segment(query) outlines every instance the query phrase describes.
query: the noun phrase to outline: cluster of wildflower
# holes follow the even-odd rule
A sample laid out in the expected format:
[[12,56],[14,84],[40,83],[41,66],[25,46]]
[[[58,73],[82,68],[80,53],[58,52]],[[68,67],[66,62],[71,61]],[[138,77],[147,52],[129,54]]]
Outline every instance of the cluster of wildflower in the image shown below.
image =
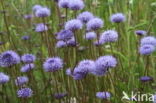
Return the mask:
[[156,43],[156,38],[153,36],[146,36],[142,38],[140,44],[139,53],[143,55],[149,55],[155,51]]

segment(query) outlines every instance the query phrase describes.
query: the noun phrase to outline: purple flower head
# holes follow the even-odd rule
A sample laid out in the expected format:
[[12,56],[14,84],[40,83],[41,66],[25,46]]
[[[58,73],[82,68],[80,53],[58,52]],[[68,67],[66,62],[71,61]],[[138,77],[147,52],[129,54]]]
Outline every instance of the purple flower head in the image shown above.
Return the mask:
[[85,36],[83,37],[87,40],[92,40],[96,38],[97,37],[95,32],[87,32]]
[[10,77],[2,72],[0,72],[0,84],[4,84],[7,83],[10,79]]
[[23,72],[28,72],[33,69],[34,69],[35,66],[32,62],[31,64],[27,64],[23,66],[22,66],[20,71]]
[[136,34],[140,36],[145,36],[147,32],[143,30],[139,30],[135,31],[135,35]]
[[56,48],[62,48],[67,46],[66,43],[67,42],[62,41],[58,41],[56,44]]
[[142,45],[139,49],[140,54],[145,55],[149,55],[155,51],[155,47],[152,45],[147,45],[149,44],[145,45]]
[[103,41],[104,43],[109,42],[114,42],[118,40],[118,33],[116,31],[112,30],[108,30],[103,33],[102,34],[100,37],[100,41]]
[[117,14],[113,14],[110,18],[110,21],[116,23],[124,22],[126,19],[124,14],[120,13],[115,13]]
[[16,81],[15,79],[15,83],[18,87],[19,86],[23,85],[29,81],[28,77],[24,76],[19,76],[21,77],[17,77]]
[[85,6],[83,1],[81,0],[69,0],[69,8],[72,10],[80,10],[84,8],[84,6]]
[[82,29],[83,25],[81,21],[76,19],[73,19],[65,23],[65,29],[68,30],[74,31],[77,30]]
[[31,14],[24,15],[24,18],[27,19],[32,19],[33,17],[33,15],[32,14]]
[[146,45],[147,44],[151,45],[156,46],[156,38],[152,36],[145,36],[147,37],[143,37],[141,40],[141,45]]
[[77,19],[81,20],[83,23],[86,23],[90,20],[94,18],[93,14],[87,11],[84,12],[78,15]]
[[10,50],[11,51],[6,51],[0,54],[0,66],[3,67],[9,67],[14,65],[20,63],[20,59],[19,55],[15,52]]
[[23,40],[29,40],[30,38],[30,36],[29,35],[25,35],[20,38]]
[[148,76],[142,76],[141,78],[140,76],[140,81],[145,82],[153,81],[153,78]]
[[43,8],[41,8],[36,11],[35,14],[36,17],[41,17],[41,18],[50,16],[51,14],[51,12],[49,8],[45,7]]
[[61,30],[58,34],[57,32],[57,37],[55,37],[59,40],[63,40],[66,41],[72,38],[73,36],[73,32],[69,30]]
[[67,97],[67,93],[55,93],[54,96],[56,99],[61,99],[65,97],[66,95]]
[[70,0],[59,0],[58,5],[60,8],[69,8],[69,4]]
[[94,18],[90,20],[89,20],[87,24],[87,30],[96,30],[103,27],[104,22],[102,22],[104,21],[99,18]]
[[76,80],[81,80],[82,79],[87,75],[88,71],[84,70],[80,69],[82,68],[76,67],[73,72],[72,75],[73,79]]
[[49,58],[44,62],[43,67],[46,72],[54,72],[59,70],[63,68],[63,60],[61,58],[57,57],[51,57],[53,58]]
[[33,63],[36,59],[36,57],[34,55],[30,54],[24,54],[21,58],[24,63]]
[[38,5],[34,5],[32,9],[34,11],[32,12],[36,12],[38,9],[42,8],[42,6],[37,4]]
[[113,56],[108,55],[106,56],[102,56],[98,58],[95,62],[96,67],[95,70],[93,70],[92,74],[100,76],[104,75],[108,70],[109,68],[113,68],[116,67],[117,63],[116,57],[115,59]]
[[17,91],[17,93],[18,97],[23,98],[28,98],[32,96],[33,94],[33,93],[32,89],[28,88],[23,88]]
[[112,95],[108,92],[97,92],[96,95],[97,98],[104,99],[109,99],[111,96]]
[[37,24],[35,30],[37,32],[43,32],[48,30],[48,28],[45,24],[41,23],[39,24]]
[[69,68],[67,69],[66,70],[66,75],[71,76],[72,76],[72,72],[70,68]]
[[78,44],[75,42],[75,38],[73,37],[67,41],[67,45],[70,46],[74,47],[75,46]]

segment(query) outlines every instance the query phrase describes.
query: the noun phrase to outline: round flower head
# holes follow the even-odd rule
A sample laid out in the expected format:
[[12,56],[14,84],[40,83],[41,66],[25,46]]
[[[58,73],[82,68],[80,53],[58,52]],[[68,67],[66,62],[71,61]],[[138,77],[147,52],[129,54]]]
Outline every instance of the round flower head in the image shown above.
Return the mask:
[[72,72],[70,68],[69,67],[66,71],[66,75],[71,76],[72,76]]
[[56,44],[57,49],[58,48],[62,48],[67,46],[65,42],[63,41],[58,41]]
[[154,99],[153,103],[156,103],[156,94],[152,97],[154,97]]
[[8,82],[10,79],[11,78],[7,75],[1,72],[0,73],[0,84],[4,84]]
[[93,44],[96,46],[100,46],[104,44],[105,42],[102,40],[97,40],[99,41],[95,41]]
[[81,21],[76,19],[73,19],[65,23],[65,29],[68,30],[74,31],[77,30],[82,29],[83,25]]
[[41,8],[36,11],[35,14],[36,17],[47,17],[51,15],[51,12],[49,8],[43,7],[45,8]]
[[87,30],[96,30],[103,27],[104,22],[102,22],[104,21],[99,18],[94,18],[90,20],[89,20],[87,24]]
[[153,78],[148,76],[142,76],[141,78],[140,76],[140,81],[145,82],[153,81]]
[[34,55],[30,54],[24,54],[21,58],[24,63],[33,63],[36,59],[36,57]]
[[64,40],[65,41],[71,39],[73,36],[73,32],[69,30],[62,30],[58,33],[57,34],[57,39],[60,40]]
[[85,36],[83,37],[87,40],[92,40],[96,38],[97,36],[95,32],[87,32]]
[[43,32],[48,30],[48,28],[45,24],[41,23],[39,24],[37,24],[35,30],[37,32]]
[[95,63],[93,60],[84,60],[80,62],[79,62],[78,66],[79,70],[79,72],[87,72],[85,73],[91,72],[96,68]]
[[142,45],[139,49],[140,54],[145,55],[149,55],[155,51],[155,47],[152,45]]
[[43,67],[46,72],[54,72],[60,70],[62,67],[63,69],[63,60],[61,58],[57,57],[52,57],[54,58],[49,58],[44,62]]
[[124,22],[126,19],[124,14],[120,13],[115,13],[117,14],[113,14],[110,18],[110,21],[116,23]]
[[30,36],[29,35],[25,35],[20,38],[23,40],[29,40],[30,38]]
[[59,0],[58,5],[60,8],[69,8],[69,4],[70,0]]
[[85,6],[83,1],[81,0],[69,0],[69,8],[72,10],[80,10],[84,8],[84,6]]
[[32,62],[31,64],[27,64],[23,66],[22,66],[20,71],[23,72],[28,72],[34,68],[35,66]]
[[28,98],[32,96],[33,95],[33,91],[29,88],[23,88],[17,91],[17,93],[18,97],[23,98]]
[[148,36],[141,39],[141,45],[146,45],[147,44],[151,45],[156,46],[156,38],[152,36]]
[[136,34],[140,36],[145,36],[147,32],[143,30],[139,30],[135,31],[135,35]]
[[35,12],[39,9],[43,7],[40,5],[34,5],[32,9],[33,11],[34,12]]
[[67,93],[55,93],[54,96],[56,99],[61,99],[65,97],[66,95],[67,97]]
[[114,42],[118,40],[118,33],[116,31],[112,30],[108,30],[103,33],[102,34],[100,37],[100,41],[102,41],[106,43],[107,42]]
[[103,99],[107,99],[111,97],[111,94],[108,92],[97,92],[96,95],[97,98]]
[[81,20],[83,23],[86,23],[90,20],[94,18],[93,14],[87,11],[84,12],[78,15],[77,19]]
[[78,44],[75,42],[75,38],[74,37],[72,38],[71,39],[67,41],[67,45],[70,46],[76,46]]
[[24,76],[19,76],[21,77],[17,77],[16,81],[15,79],[15,84],[18,86],[20,86],[28,82],[29,78],[28,80],[28,77]]
[[117,61],[115,57],[108,55],[107,56],[103,56],[99,57],[96,61],[96,66],[101,68],[105,67],[108,68],[112,68],[116,67],[117,63]]
[[84,35],[84,39],[88,40],[92,40],[96,38],[97,37],[95,32],[87,32],[85,36]]
[[76,67],[73,72],[72,75],[73,79],[76,80],[81,80],[82,79],[87,75],[88,71],[81,69],[83,68]]
[[3,67],[9,67],[14,65],[15,64],[21,63],[20,62],[20,58],[18,54],[13,51],[7,51],[0,54],[0,66]]

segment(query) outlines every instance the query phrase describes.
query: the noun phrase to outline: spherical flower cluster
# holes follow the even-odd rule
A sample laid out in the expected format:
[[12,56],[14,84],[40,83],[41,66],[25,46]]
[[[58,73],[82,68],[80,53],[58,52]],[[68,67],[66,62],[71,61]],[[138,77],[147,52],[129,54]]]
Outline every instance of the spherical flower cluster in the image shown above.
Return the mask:
[[84,6],[85,6],[83,1],[81,0],[69,0],[69,8],[72,10],[80,10],[84,8]]
[[81,21],[76,19],[73,19],[65,23],[65,29],[68,30],[74,31],[77,30],[82,29],[83,25]]
[[28,72],[34,68],[35,66],[32,62],[31,64],[27,64],[23,66],[22,66],[20,71],[23,72]]
[[73,73],[73,77],[75,80],[79,80],[85,77],[88,73],[92,73],[94,71],[96,67],[95,66],[95,62],[91,60],[83,60],[79,62],[78,66],[74,69]]
[[140,76],[140,81],[145,82],[153,81],[153,78],[148,76],[142,76],[141,78]]
[[36,12],[38,9],[42,8],[42,6],[37,4],[38,5],[34,5],[32,9],[34,11],[32,12]]
[[104,22],[102,22],[104,21],[99,18],[94,18],[90,20],[89,20],[87,24],[87,30],[96,30],[103,27]]
[[32,96],[33,94],[33,93],[32,89],[28,88],[23,88],[17,91],[17,93],[18,97],[23,98],[28,98]]
[[108,92],[97,92],[96,95],[97,98],[103,99],[107,99],[111,97],[111,94]]
[[16,81],[15,79],[15,84],[18,86],[20,86],[28,82],[29,81],[28,77],[24,76],[19,76],[21,77],[17,77]]
[[135,35],[136,34],[140,36],[145,36],[147,32],[143,30],[139,30],[135,31]]
[[156,46],[156,38],[152,36],[145,36],[147,37],[143,37],[141,40],[141,45],[147,45],[145,44]]
[[83,23],[86,23],[90,20],[94,18],[93,14],[87,11],[84,12],[78,15],[77,19],[81,20]]
[[62,48],[67,46],[66,43],[67,42],[62,41],[58,41],[56,44],[57,49],[58,48]]
[[155,47],[152,45],[145,44],[147,45],[142,45],[139,49],[140,54],[144,55],[148,55],[154,52],[155,51]]
[[116,67],[117,63],[117,61],[115,57],[108,55],[106,56],[102,56],[98,58],[95,62],[96,68],[92,73],[96,75],[102,76],[103,75],[110,69],[108,68],[112,68]]
[[58,5],[60,8],[69,8],[69,4],[70,0],[59,0]]
[[72,38],[73,36],[73,32],[69,30],[61,30],[58,34],[57,32],[57,37],[55,37],[59,40],[63,40],[66,41]]
[[74,37],[73,37],[67,41],[67,45],[70,46],[76,46],[77,44],[77,42],[76,42]]
[[103,33],[102,34],[100,37],[100,41],[103,41],[104,43],[109,42],[114,42],[118,40],[118,33],[114,30],[108,30]]
[[124,14],[120,13],[115,13],[117,14],[113,14],[110,18],[110,21],[116,23],[124,22],[126,19]]
[[1,72],[0,73],[0,84],[4,84],[8,82],[10,79],[11,78],[7,75]]
[[48,27],[44,24],[42,23],[40,23],[36,25],[35,31],[38,32],[43,32],[48,30]]
[[85,36],[83,37],[87,40],[92,40],[96,38],[97,37],[95,32],[87,32]]
[[46,72],[54,72],[59,70],[63,68],[63,60],[61,58],[57,57],[51,57],[53,58],[49,58],[44,62],[43,67]]
[[72,72],[70,68],[69,68],[67,69],[66,70],[66,75],[71,76],[72,76]]
[[51,13],[50,9],[46,7],[41,7],[43,8],[38,8],[40,9],[36,10],[35,15],[37,17],[41,17],[41,18],[50,16],[51,14]]
[[15,64],[21,63],[20,62],[20,57],[16,52],[9,50],[11,51],[6,51],[0,54],[0,66],[3,67],[9,67],[14,65]]
[[36,59],[36,57],[34,55],[30,54],[24,54],[21,58],[24,63],[33,63]]

